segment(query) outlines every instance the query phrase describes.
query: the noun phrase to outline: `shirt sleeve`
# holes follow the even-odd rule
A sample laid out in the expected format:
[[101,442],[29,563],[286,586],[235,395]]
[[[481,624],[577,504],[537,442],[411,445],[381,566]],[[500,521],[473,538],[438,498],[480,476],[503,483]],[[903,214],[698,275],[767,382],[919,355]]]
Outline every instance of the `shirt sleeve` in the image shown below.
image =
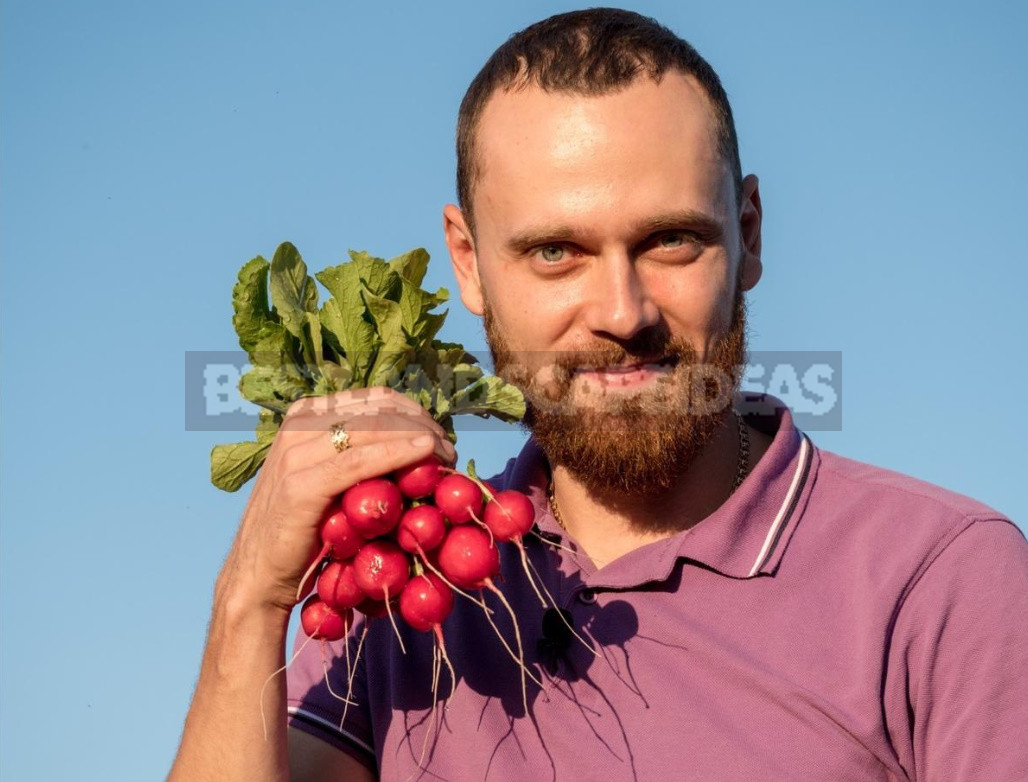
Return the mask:
[[1028,728],[1028,542],[1021,530],[1008,519],[973,520],[950,540],[922,571],[898,611],[889,661],[889,677],[892,681],[894,712],[906,713],[901,730],[893,730],[897,752],[911,779],[917,782],[1011,782],[1028,779],[1028,743],[1023,739]]
[[[292,652],[296,657],[287,669],[287,724],[327,742],[350,755],[374,772],[377,768],[374,739],[372,735],[365,662],[367,647],[360,642],[367,622],[360,614],[355,614],[356,619],[350,632],[346,638],[331,642],[309,641],[302,628],[298,628]],[[350,705],[343,703],[349,694]],[[352,693],[349,686],[352,671]]]

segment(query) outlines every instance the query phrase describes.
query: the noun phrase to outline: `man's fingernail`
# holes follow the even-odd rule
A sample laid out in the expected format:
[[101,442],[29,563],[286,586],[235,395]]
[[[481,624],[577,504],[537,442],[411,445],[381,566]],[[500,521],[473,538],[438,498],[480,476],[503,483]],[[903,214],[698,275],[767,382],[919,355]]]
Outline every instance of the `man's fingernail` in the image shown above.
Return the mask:
[[422,447],[432,442],[433,438],[432,435],[421,435],[412,439],[411,442],[412,445],[418,447]]

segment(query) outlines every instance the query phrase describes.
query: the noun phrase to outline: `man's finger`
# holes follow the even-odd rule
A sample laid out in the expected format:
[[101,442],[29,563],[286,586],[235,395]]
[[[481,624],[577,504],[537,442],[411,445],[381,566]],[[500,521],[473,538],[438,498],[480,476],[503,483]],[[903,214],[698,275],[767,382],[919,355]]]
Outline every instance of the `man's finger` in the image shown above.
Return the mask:
[[[350,431],[350,448],[361,448],[373,443],[388,440],[409,440],[421,434],[429,434],[436,439],[435,454],[450,466],[455,462],[456,452],[450,441],[421,421],[412,429],[388,429],[371,432],[363,430]],[[308,437],[288,447],[281,458],[285,472],[301,471],[338,455],[328,432],[321,432],[312,437]]]
[[294,478],[296,491],[312,497],[327,498],[335,497],[359,481],[380,476],[413,463],[433,453],[439,440],[430,434],[422,434],[412,439],[407,437],[390,439],[348,449],[296,474]]
[[423,406],[405,395],[387,387],[372,387],[368,388],[359,388],[322,395],[302,396],[290,405],[286,415],[286,420],[307,416],[321,416],[335,414],[340,410],[354,405],[375,408],[391,406],[401,409],[406,409],[413,413],[426,412]]
[[[447,433],[424,407],[400,395],[365,401],[339,399],[319,403],[317,407],[308,407],[305,411],[301,408],[291,408],[291,413],[283,422],[280,430],[294,432],[319,432],[328,431],[331,425],[340,421],[350,430],[365,429],[407,429],[413,433],[419,432],[414,421],[422,422],[442,436]],[[390,415],[395,419],[375,421],[369,416]]]

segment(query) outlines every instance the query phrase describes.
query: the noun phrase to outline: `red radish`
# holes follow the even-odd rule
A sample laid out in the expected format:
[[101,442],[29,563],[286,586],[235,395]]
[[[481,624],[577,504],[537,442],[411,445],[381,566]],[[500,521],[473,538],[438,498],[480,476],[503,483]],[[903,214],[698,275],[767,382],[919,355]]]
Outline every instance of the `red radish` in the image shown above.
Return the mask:
[[316,596],[312,595],[305,603],[301,611],[301,626],[306,635],[313,639],[333,641],[343,638],[352,622],[352,612],[349,608],[342,612],[338,612],[334,610]]
[[386,540],[372,540],[363,546],[354,559],[355,574],[356,582],[366,596],[376,600],[386,600],[391,596],[397,596],[409,580],[411,561],[406,553],[395,544]]
[[484,523],[496,539],[502,542],[513,542],[518,548],[523,569],[527,579],[540,601],[545,611],[549,606],[540,589],[540,584],[545,590],[545,585],[540,581],[538,586],[532,572],[522,539],[534,526],[535,509],[531,501],[524,493],[516,490],[507,490],[494,494],[484,509]]
[[331,608],[340,611],[357,606],[366,597],[356,581],[354,564],[351,560],[345,561],[332,561],[323,569],[317,581],[317,589],[319,597]]
[[443,474],[441,470],[443,466],[441,461],[433,453],[410,465],[395,471],[394,476],[397,485],[403,495],[412,499],[416,499],[432,495]]
[[518,540],[530,531],[534,522],[535,509],[529,498],[522,492],[515,490],[507,490],[494,494],[494,499],[485,505],[483,520],[496,539],[502,542]]
[[[433,705],[437,696],[441,661],[445,661],[451,680],[451,688],[447,700],[452,695],[456,685],[456,675],[446,650],[441,624],[451,612],[454,604],[454,593],[442,579],[432,573],[417,575],[407,585],[400,596],[400,612],[404,619],[416,630],[424,632],[433,631],[435,636],[435,648],[433,652],[432,698]],[[428,736],[432,729],[431,726],[426,734],[418,764],[419,768],[426,752]],[[432,718],[434,726],[435,713],[434,709]]]
[[476,526],[463,525],[451,528],[439,550],[438,559],[439,567],[447,578],[460,588],[469,589],[479,589],[487,585],[491,578],[499,573],[500,567],[498,550],[490,539],[489,533]]
[[299,601],[306,593],[305,587],[310,577],[318,568],[326,557],[343,560],[353,556],[364,542],[364,538],[350,522],[342,508],[341,502],[336,501],[322,522],[319,531],[322,547],[301,580],[296,593],[296,600]]
[[385,540],[373,540],[364,545],[354,559],[355,575],[358,584],[368,597],[385,602],[385,606],[401,649],[405,654],[405,648],[390,607],[390,596],[397,596],[409,580],[411,561],[407,554],[395,544]]
[[490,532],[477,526],[462,525],[451,528],[439,550],[439,566],[446,578],[459,587],[467,589],[488,589],[495,594],[510,615],[515,635],[517,654],[512,650],[487,612],[486,618],[509,653],[519,666],[521,673],[523,704],[528,714],[527,690],[525,680],[526,674],[542,687],[541,682],[525,667],[523,648],[516,616],[503,594],[494,584],[492,578],[500,573],[499,551],[492,541]]
[[403,497],[395,483],[385,478],[374,478],[356,483],[344,492],[342,500],[343,510],[351,524],[366,538],[370,539],[390,532],[397,525],[403,510]]
[[470,477],[457,473],[452,473],[442,478],[436,488],[434,494],[435,504],[450,522],[455,525],[464,524],[480,516],[484,499],[481,488]]
[[437,575],[427,573],[415,577],[407,584],[400,596],[400,612],[404,619],[416,630],[424,632],[437,628],[448,616],[454,606],[454,593]]
[[411,508],[403,514],[396,531],[396,539],[400,546],[406,551],[424,556],[424,552],[433,550],[439,546],[446,534],[446,526],[442,512],[432,504],[426,504]]
[[340,504],[339,502],[333,506],[332,512],[323,521],[320,533],[321,541],[330,548],[326,555],[339,560],[347,559],[354,556],[364,542],[364,538],[348,519]]

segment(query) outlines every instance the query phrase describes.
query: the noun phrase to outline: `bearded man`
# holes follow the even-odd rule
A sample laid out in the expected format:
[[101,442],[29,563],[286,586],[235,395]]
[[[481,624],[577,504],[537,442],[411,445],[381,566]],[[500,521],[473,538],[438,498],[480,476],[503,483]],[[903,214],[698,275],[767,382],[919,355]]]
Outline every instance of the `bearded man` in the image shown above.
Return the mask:
[[[443,627],[457,679],[445,708],[432,694],[433,638],[404,628],[402,653],[388,622],[361,620],[345,640],[327,645],[330,660],[299,634],[286,688],[272,686],[264,705],[276,719],[263,739],[252,694],[280,662],[286,623],[323,508],[348,485],[436,452],[454,462],[433,421],[424,421],[425,443],[398,438],[395,427],[361,431],[353,449],[332,455],[326,431],[304,431],[304,405],[291,412],[259,479],[217,590],[211,640],[172,778],[373,779],[1007,780],[1028,779],[1028,542],[1010,519],[971,498],[819,449],[796,425],[789,407],[765,394],[754,401],[738,391],[745,350],[745,295],[762,276],[758,178],[742,176],[731,110],[717,75],[690,45],[654,21],[624,10],[601,8],[553,16],[512,36],[488,61],[465,95],[458,122],[458,205],[444,207],[444,234],[464,305],[482,318],[496,371],[526,394],[528,442],[490,484],[525,491],[536,509],[536,528],[524,540],[528,559],[556,607],[542,606],[512,544],[501,544],[503,592],[516,611],[532,681],[523,693],[517,670],[480,607],[461,599]],[[340,395],[339,413],[372,406],[387,421],[385,393],[374,399]],[[346,707],[327,681],[344,681],[359,644],[363,652],[353,668],[353,703]],[[491,600],[500,634],[512,638],[511,622]]]

